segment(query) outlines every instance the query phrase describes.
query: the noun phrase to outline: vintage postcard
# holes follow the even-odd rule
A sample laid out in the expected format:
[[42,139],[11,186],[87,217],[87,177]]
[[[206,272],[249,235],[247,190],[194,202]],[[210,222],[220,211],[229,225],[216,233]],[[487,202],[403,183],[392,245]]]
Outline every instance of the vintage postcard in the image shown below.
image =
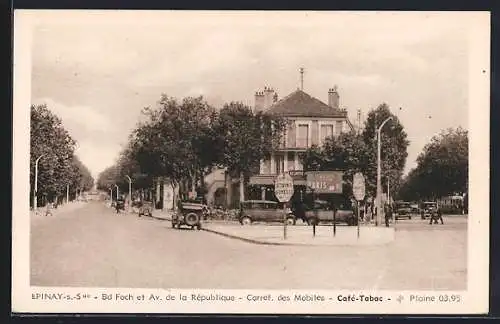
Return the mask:
[[486,314],[489,308],[489,156],[490,12],[264,11],[174,11],[16,10],[14,17],[14,95],[12,312],[17,313],[98,313],[337,314]]

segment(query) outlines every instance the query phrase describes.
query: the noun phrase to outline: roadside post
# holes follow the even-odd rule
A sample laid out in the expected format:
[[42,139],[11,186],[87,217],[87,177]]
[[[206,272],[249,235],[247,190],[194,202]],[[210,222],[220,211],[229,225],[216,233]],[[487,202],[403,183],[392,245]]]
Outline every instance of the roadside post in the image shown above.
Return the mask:
[[355,198],[357,202],[357,236],[359,240],[360,232],[359,216],[360,214],[360,201],[364,200],[365,194],[365,179],[362,173],[359,172],[353,175],[353,193]]
[[333,235],[335,238],[336,234],[336,211],[337,211],[335,207],[331,209],[333,209]]
[[283,237],[286,241],[287,237],[287,221],[286,206],[289,201],[293,195],[294,191],[293,182],[293,178],[287,173],[282,173],[276,177],[275,182],[275,193],[276,197],[279,201],[283,203],[283,218],[284,222],[283,231]]
[[[307,171],[306,174],[307,186],[312,190],[313,194],[313,207],[315,204],[315,194],[342,194],[342,185],[343,171]],[[337,235],[336,234],[336,209],[333,205],[333,236]],[[314,208],[315,216],[316,220],[318,220],[318,213],[316,208]],[[315,227],[315,223],[313,223],[313,234],[314,236],[316,231]]]

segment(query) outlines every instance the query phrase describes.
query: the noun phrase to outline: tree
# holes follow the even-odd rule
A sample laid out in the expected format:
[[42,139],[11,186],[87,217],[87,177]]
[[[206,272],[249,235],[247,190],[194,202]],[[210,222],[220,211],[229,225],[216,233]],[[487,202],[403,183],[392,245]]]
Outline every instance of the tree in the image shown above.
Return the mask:
[[407,149],[409,145],[408,137],[401,122],[399,121],[398,117],[391,112],[389,107],[385,102],[375,109],[370,111],[364,125],[361,135],[366,146],[369,151],[368,156],[372,157],[367,162],[369,167],[366,168],[367,190],[374,197],[376,193],[377,163],[377,139],[376,132],[378,128],[387,117],[393,117],[383,127],[381,131],[381,164],[382,184],[387,184],[387,180],[389,180],[391,192],[397,192],[400,185],[408,154]]
[[338,137],[328,137],[325,141],[323,147],[313,146],[301,155],[301,160],[304,166],[305,171],[331,171],[338,170],[343,172],[343,183],[344,181],[343,191],[346,196],[352,196],[352,181],[353,175],[357,172],[361,172],[365,175],[370,167],[370,163],[373,159],[372,152],[364,142],[362,137],[354,132],[340,134]]
[[462,195],[468,192],[468,132],[460,127],[456,129],[448,129],[433,137],[429,143],[424,147],[423,152],[417,157],[417,167],[409,173],[400,192],[400,196],[410,199],[435,199],[439,197],[456,194]]
[[216,111],[204,101],[202,97],[191,97],[185,98],[180,102],[176,99],[163,94],[158,102],[156,109],[146,108],[143,112],[147,120],[139,124],[130,137],[130,159],[136,161],[140,171],[153,177],[165,176],[169,178],[173,187],[185,183],[184,188],[188,187],[187,183],[190,182],[191,191],[195,191],[197,182],[204,178],[204,173],[218,162],[217,146],[214,142],[215,138],[211,126],[216,117]]
[[[41,105],[31,105],[30,120],[30,181],[33,185],[35,176],[35,161],[41,156],[38,166],[38,175],[37,179],[38,191],[37,197],[45,196],[49,200],[55,199],[59,196],[65,195],[68,184],[71,190],[70,194],[73,195],[79,187],[83,187],[87,188],[93,181],[91,174],[88,170],[75,155],[75,142],[68,132],[63,126],[60,118],[51,112],[45,104]],[[33,195],[34,184],[30,190]]]
[[245,180],[252,172],[261,160],[272,153],[279,145],[286,127],[286,121],[280,117],[267,114],[261,112],[254,114],[251,108],[239,102],[231,102],[223,106],[220,112],[214,128],[218,151],[222,153],[220,157],[220,161],[223,166],[227,167],[230,173],[239,175],[240,181],[240,201],[244,201],[244,194]]

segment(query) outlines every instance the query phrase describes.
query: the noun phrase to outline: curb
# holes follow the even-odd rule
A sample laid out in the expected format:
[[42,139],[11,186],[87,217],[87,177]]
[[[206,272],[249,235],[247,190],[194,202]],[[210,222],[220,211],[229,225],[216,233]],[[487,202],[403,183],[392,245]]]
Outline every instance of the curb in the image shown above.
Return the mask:
[[261,245],[265,245],[284,246],[313,246],[311,245],[302,244],[286,243],[266,242],[257,240],[244,238],[239,236],[229,234],[202,227],[201,230],[204,231],[215,234],[234,239],[240,240],[245,242],[250,243]]
[[[295,243],[288,243],[268,242],[254,239],[250,239],[239,236],[202,227],[201,230],[204,231],[222,236],[233,239],[239,240],[248,243],[260,245],[283,246],[289,246],[312,247],[317,247],[321,246],[324,247],[328,246],[328,247],[332,246],[337,247],[352,247],[359,246],[356,244],[317,244]],[[379,245],[381,246],[387,245],[393,242],[385,242],[385,243]],[[363,246],[365,245],[360,245]]]

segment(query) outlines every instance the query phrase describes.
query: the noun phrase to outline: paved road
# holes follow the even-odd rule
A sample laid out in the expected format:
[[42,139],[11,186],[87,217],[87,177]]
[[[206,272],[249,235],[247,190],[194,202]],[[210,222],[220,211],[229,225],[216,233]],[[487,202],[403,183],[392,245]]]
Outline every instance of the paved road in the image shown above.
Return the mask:
[[101,203],[91,202],[84,207],[52,217],[33,219],[31,227],[31,284],[37,286],[74,286],[140,288],[184,288],[339,289],[466,289],[466,218],[460,217],[449,221],[445,218],[445,225],[430,226],[419,220],[399,221],[395,242],[388,246],[368,247],[303,247],[254,245],[201,231],[171,229],[170,222],[124,214],[117,214]]

